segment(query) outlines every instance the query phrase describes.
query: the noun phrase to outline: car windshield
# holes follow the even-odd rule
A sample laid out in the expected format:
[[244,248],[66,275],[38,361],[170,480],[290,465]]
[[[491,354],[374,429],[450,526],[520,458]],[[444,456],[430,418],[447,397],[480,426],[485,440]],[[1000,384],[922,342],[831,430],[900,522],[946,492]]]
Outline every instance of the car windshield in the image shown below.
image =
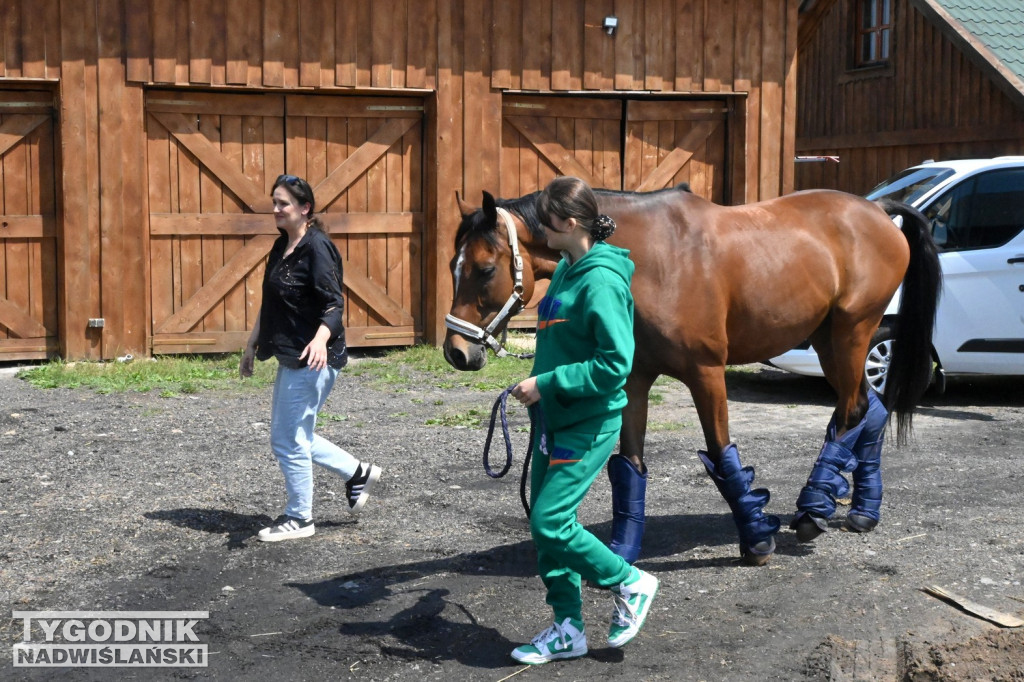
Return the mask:
[[911,204],[954,173],[954,169],[939,167],[929,167],[925,168],[913,168],[905,170],[879,184],[866,195],[867,199],[874,200],[884,197],[888,197],[904,203]]

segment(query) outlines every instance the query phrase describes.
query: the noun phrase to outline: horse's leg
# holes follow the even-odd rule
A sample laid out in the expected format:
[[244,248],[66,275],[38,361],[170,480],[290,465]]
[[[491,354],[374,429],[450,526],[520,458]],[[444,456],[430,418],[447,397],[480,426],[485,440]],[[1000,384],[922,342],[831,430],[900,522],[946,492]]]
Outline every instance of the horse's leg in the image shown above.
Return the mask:
[[882,497],[881,455],[884,439],[884,431],[889,415],[880,397],[874,390],[868,389],[868,409],[862,421],[862,430],[853,449],[858,463],[852,475],[854,486],[850,511],[848,512],[845,525],[847,529],[857,532],[867,532],[874,529],[880,519],[880,510]]
[[725,366],[698,368],[688,383],[705,436],[708,451],[698,451],[707,471],[730,507],[740,538],[740,552],[745,562],[752,565],[764,565],[775,550],[774,536],[781,525],[777,517],[764,514],[763,509],[770,499],[769,491],[763,488],[751,490],[750,485],[754,478],[754,467],[741,467],[737,446],[729,442],[728,427],[728,408],[725,381]]
[[[837,405],[836,422],[846,428],[836,429],[837,439],[846,444],[852,443],[851,449],[856,459],[856,464],[852,473],[853,490],[850,510],[847,515],[845,528],[857,532],[867,532],[874,529],[880,519],[880,509],[882,498],[881,456],[884,440],[884,433],[889,414],[878,394],[868,386],[863,373],[863,359],[870,339],[878,325],[878,320],[872,317],[870,321],[861,323],[855,334],[843,335],[844,339],[856,338],[857,334],[868,341],[861,346],[848,347],[845,362],[837,362],[838,385],[847,387],[856,382],[856,390],[846,390],[845,412],[838,412],[845,405],[841,402]],[[850,431],[859,432],[854,441]]]
[[613,455],[608,461],[608,474],[611,485],[613,509],[612,532],[609,548],[631,564],[639,557],[645,524],[645,500],[647,480],[647,470],[643,462],[643,453],[647,419],[649,392],[656,376],[634,371],[629,377],[625,386],[628,402],[623,412],[623,422],[620,438],[620,454]]
[[849,494],[849,485],[842,473],[853,471],[854,489],[851,509],[847,516],[847,528],[860,532],[870,531],[878,523],[882,492],[880,465],[881,452],[888,413],[877,396],[863,380],[863,360],[870,336],[877,324],[863,321],[852,328],[833,324],[830,336],[826,337],[824,330],[812,342],[819,353],[823,370],[838,395],[837,405],[826,431],[825,440],[811,473],[797,501],[798,510],[791,523],[800,541],[809,542],[827,529],[827,521],[834,514],[836,498]]

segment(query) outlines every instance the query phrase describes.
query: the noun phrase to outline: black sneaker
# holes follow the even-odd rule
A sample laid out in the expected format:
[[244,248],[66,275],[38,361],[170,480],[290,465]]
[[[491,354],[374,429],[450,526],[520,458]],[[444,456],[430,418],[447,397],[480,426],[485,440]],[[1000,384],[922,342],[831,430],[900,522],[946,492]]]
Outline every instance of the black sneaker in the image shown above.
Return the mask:
[[276,520],[272,526],[260,530],[257,537],[260,541],[271,542],[307,537],[311,536],[315,533],[314,520],[303,520],[283,514]]
[[381,470],[378,466],[360,463],[354,476],[346,482],[346,488],[350,514],[358,514],[369,498],[369,492],[381,475]]

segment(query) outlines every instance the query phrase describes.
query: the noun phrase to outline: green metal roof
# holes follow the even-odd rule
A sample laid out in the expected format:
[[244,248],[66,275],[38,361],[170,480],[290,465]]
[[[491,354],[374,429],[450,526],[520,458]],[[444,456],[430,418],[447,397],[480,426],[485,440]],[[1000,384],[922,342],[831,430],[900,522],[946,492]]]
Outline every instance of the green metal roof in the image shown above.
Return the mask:
[[1011,72],[1024,82],[1024,0],[932,0],[933,4],[942,8],[981,44]]

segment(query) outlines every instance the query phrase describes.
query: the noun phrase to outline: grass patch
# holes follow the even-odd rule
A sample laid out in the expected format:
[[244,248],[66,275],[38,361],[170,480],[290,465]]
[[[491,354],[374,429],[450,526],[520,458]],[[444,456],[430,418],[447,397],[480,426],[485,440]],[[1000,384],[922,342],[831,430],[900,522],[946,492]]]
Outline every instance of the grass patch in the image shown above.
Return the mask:
[[[71,362],[55,361],[22,370],[17,376],[39,388],[86,388],[102,393],[157,391],[160,396],[169,398],[194,394],[205,390],[231,388],[264,388],[273,384],[277,368],[276,360],[256,363],[253,378],[242,380],[238,374],[240,353],[216,355],[177,355],[135,360],[131,362]],[[392,349],[359,357],[342,371],[370,378],[374,387],[400,394],[432,385],[447,389],[460,388],[489,392],[500,391],[529,376],[533,362],[509,357],[499,358],[490,353],[486,366],[478,372],[460,372],[451,367],[444,358],[441,349],[427,344]],[[527,351],[532,344],[532,335],[510,333],[508,347],[513,352]]]
[[759,374],[764,365],[761,363],[749,363],[751,364],[735,365],[726,366],[726,375],[748,375]]
[[328,422],[343,422],[349,419],[348,415],[343,415],[325,412],[320,412],[317,414],[316,425],[317,429]]
[[277,367],[276,361],[257,363],[254,375],[251,379],[241,380],[238,374],[240,353],[210,356],[159,356],[150,360],[142,359],[124,363],[76,362],[54,361],[20,371],[17,377],[39,388],[88,388],[98,393],[139,392],[159,391],[160,397],[173,397],[198,393],[203,390],[245,387],[261,387],[272,385]]
[[426,420],[425,424],[435,426],[458,427],[476,428],[481,425],[482,416],[482,412],[471,408],[468,412],[442,416],[438,418],[431,418]]
[[[18,377],[40,388],[88,388],[99,393],[158,391],[160,396],[168,398],[195,394],[205,390],[229,388],[258,389],[273,385],[277,367],[277,361],[256,362],[254,377],[243,380],[238,377],[239,353],[214,355],[177,355],[135,360],[131,362],[70,362],[54,361],[19,371]],[[461,388],[492,393],[500,391],[529,376],[533,361],[510,357],[498,358],[488,351],[488,362],[482,370],[475,372],[460,372],[451,367],[444,358],[441,349],[427,344],[361,353],[343,372],[370,378],[375,388],[400,393],[421,389],[426,384],[444,389]],[[509,334],[506,347],[512,352],[527,352],[533,348],[533,335],[520,332]],[[761,369],[757,364],[726,368],[726,378],[741,379],[752,376]],[[662,375],[653,385],[666,390],[677,384],[676,380]],[[649,395],[650,405],[663,404],[664,392],[655,390]],[[435,406],[444,401],[435,400]]]
[[[532,366],[532,360],[524,360],[511,357],[498,358],[489,352],[487,364],[478,372],[461,372],[451,367],[444,358],[442,349],[428,345],[418,345],[409,347],[390,349],[377,356],[365,357],[350,365],[346,371],[370,378],[376,388],[399,392],[423,386],[425,382],[443,389],[462,388],[487,392],[500,391],[529,376]],[[532,345],[532,335],[510,333],[506,346],[512,353],[528,351]]]

